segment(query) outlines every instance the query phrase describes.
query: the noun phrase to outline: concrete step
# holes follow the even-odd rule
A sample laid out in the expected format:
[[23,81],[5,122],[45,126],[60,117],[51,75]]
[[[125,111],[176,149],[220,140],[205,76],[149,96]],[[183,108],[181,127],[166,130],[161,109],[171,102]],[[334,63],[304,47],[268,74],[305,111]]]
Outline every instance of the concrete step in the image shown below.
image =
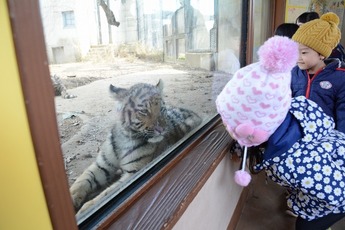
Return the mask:
[[91,46],[89,51],[87,55],[83,58],[86,61],[95,61],[110,60],[108,59],[114,57],[114,50],[113,46],[109,45],[101,45],[97,46]]

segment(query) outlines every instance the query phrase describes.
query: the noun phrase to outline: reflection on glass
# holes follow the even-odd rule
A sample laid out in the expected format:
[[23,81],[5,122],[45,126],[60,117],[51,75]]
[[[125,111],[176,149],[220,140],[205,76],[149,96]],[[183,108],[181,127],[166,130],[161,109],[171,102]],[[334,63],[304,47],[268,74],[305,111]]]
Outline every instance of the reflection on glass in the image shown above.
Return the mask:
[[[241,0],[231,1],[219,0],[215,6],[212,1],[200,0],[189,1],[163,0],[146,1],[142,0],[40,0],[40,5],[51,78],[56,91],[55,104],[65,166],[78,219],[83,219],[110,199],[115,196],[132,181],[139,180],[143,172],[166,156],[171,150],[194,132],[216,114],[215,98],[232,75],[239,67],[239,58],[241,26]],[[73,12],[73,27],[64,25],[72,22],[72,18],[62,12]]]
[[253,26],[254,30],[253,37],[254,42],[253,47],[253,62],[257,62],[258,60],[257,52],[260,46],[267,40],[270,35],[270,29],[272,24],[271,17],[272,12],[271,10],[273,7],[273,1],[269,0],[270,1],[264,0],[256,0],[258,1],[253,1],[254,15]]

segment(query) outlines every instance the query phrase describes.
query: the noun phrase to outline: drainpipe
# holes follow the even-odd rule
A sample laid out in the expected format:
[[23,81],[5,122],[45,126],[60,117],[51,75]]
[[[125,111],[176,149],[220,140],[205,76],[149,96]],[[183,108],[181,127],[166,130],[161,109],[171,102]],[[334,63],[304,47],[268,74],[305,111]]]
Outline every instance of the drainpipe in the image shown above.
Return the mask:
[[[112,44],[112,29],[110,24],[108,22],[108,30],[109,40],[109,44]],[[109,8],[110,10],[110,4],[109,0],[107,0],[107,5]]]
[[100,13],[99,9],[99,5],[97,0],[95,0],[96,4],[97,19],[98,23],[98,43],[99,45],[102,44],[102,39],[101,24]]

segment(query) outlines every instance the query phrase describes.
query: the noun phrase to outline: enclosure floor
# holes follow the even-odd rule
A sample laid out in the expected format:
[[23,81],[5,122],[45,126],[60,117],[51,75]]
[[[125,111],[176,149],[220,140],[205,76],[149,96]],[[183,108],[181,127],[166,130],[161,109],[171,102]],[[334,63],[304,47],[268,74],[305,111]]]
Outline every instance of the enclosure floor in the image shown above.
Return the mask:
[[[239,221],[235,230],[294,230],[294,226],[296,218],[290,216],[285,213],[286,208],[285,189],[269,180],[266,182],[265,173],[261,173],[254,176],[249,189],[248,197],[247,199]],[[345,230],[345,218],[334,225],[331,229],[334,230]]]

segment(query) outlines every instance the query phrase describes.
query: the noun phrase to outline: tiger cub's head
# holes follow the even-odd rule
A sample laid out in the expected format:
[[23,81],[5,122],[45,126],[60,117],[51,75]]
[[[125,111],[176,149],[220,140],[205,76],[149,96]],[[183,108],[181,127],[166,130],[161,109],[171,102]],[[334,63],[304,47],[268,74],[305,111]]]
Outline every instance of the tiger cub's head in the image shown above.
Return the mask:
[[134,85],[128,89],[116,87],[110,84],[110,92],[121,105],[119,108],[121,123],[123,129],[127,134],[133,138],[143,138],[149,142],[158,142],[162,140],[165,132],[165,128],[166,124],[165,119],[165,105],[162,96],[163,83],[160,79],[157,85],[153,85],[144,83],[139,83]]

